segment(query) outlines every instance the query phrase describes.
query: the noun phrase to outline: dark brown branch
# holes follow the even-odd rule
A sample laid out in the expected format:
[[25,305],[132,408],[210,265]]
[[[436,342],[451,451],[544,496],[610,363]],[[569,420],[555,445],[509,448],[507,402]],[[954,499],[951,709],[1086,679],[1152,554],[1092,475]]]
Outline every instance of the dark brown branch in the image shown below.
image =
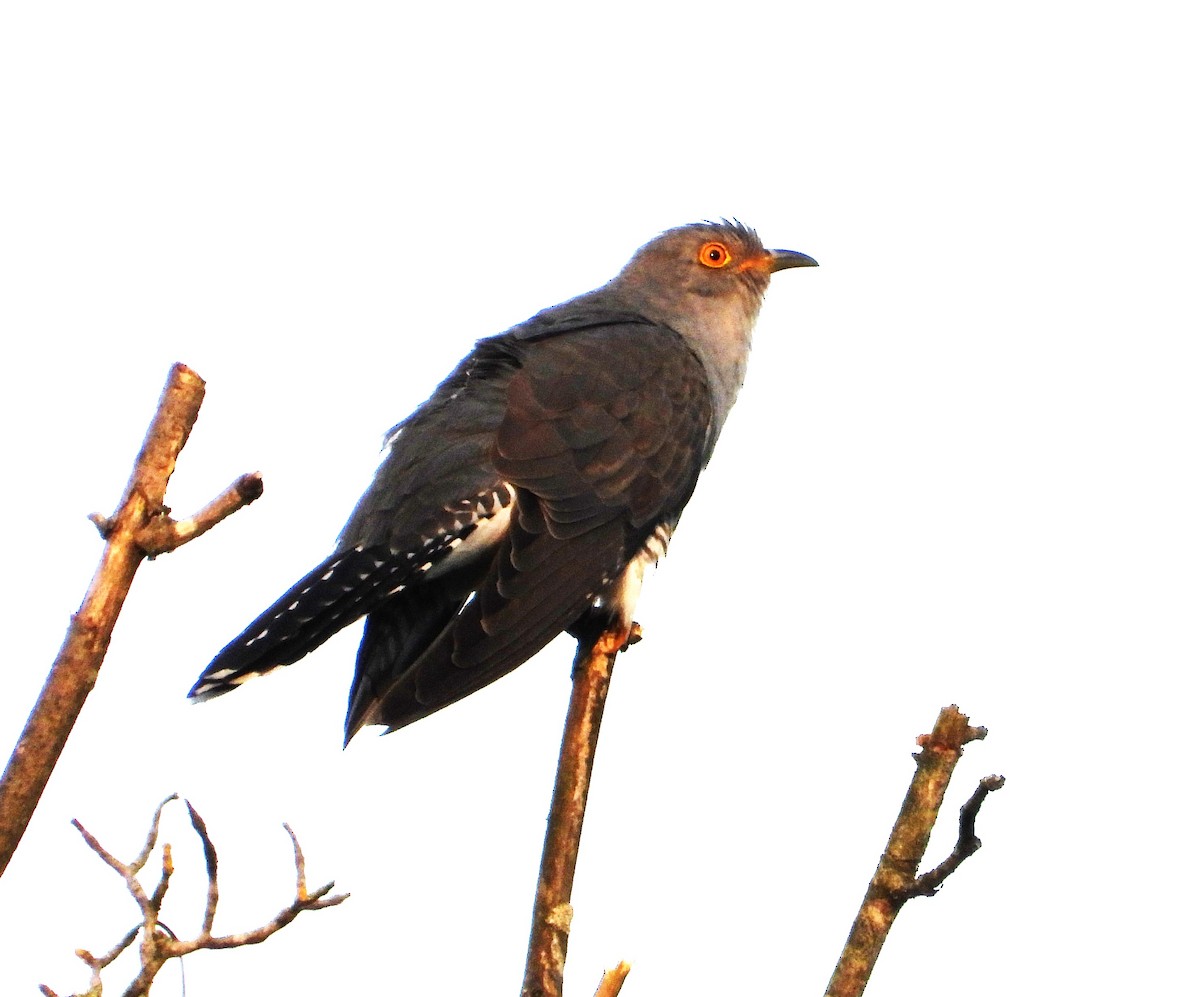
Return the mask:
[[167,484],[196,419],[204,394],[204,381],[184,365],[176,364],[172,369],[118,509],[112,517],[92,516],[107,542],[100,564],[78,612],[73,616],[63,644],[0,780],[0,875],[5,870],[22,837],[86,699],[94,685],[118,616],[143,557],[169,550],[199,534],[261,493],[261,480],[247,475],[190,521],[175,523],[169,519],[164,501]]
[[995,775],[984,781],[961,812],[959,840],[950,858],[920,879],[916,872],[927,848],[929,838],[951,776],[966,743],[986,737],[986,728],[969,726],[968,719],[953,705],[942,710],[932,732],[917,739],[922,750],[915,756],[917,768],[898,817],[826,991],[827,997],[857,997],[862,994],[891,926],[904,903],[913,896],[932,893],[963,861],[981,846],[974,834],[974,822],[986,793],[1003,786],[1003,779]]
[[201,935],[210,935],[214,923],[219,897],[217,873],[218,860],[215,848],[207,831],[206,823],[187,800],[187,807],[191,824],[202,842],[208,885],[205,911],[202,921]]
[[[330,895],[335,885],[331,882],[314,891],[309,891],[305,881],[304,858],[295,834],[284,824],[293,846],[296,869],[296,891],[294,899],[266,924],[246,932],[221,936],[211,934],[218,900],[216,851],[203,820],[191,805],[187,804],[191,823],[202,843],[209,887],[201,930],[194,939],[179,939],[158,921],[173,869],[170,844],[163,844],[163,872],[155,889],[148,895],[136,877],[157,842],[160,817],[164,804],[177,798],[174,794],[160,805],[154,815],[147,846],[131,864],[123,863],[106,850],[78,821],[72,821],[90,848],[108,865],[122,876],[142,915],[142,921],[126,934],[111,951],[98,958],[82,948],[77,953],[91,971],[89,994],[101,993],[100,973],[140,936],[141,971],[125,991],[125,997],[144,997],[160,968],[168,961],[200,949],[225,949],[260,943],[293,921],[301,912],[335,906],[347,899],[348,894]],[[43,985],[42,993],[53,997],[53,991]]]
[[619,625],[604,631],[591,640],[581,636],[574,665],[572,691],[562,743],[536,893],[522,997],[560,997],[571,921],[574,914],[570,901],[584,815],[601,722],[616,654],[641,637],[636,623],[629,631]]
[[1003,776],[992,775],[982,779],[971,796],[960,810],[959,836],[949,856],[935,868],[918,876],[910,888],[899,892],[898,896],[904,900],[917,896],[933,896],[949,876],[968,858],[982,847],[982,842],[975,834],[975,822],[984,801],[989,793],[1003,787],[1005,780]]

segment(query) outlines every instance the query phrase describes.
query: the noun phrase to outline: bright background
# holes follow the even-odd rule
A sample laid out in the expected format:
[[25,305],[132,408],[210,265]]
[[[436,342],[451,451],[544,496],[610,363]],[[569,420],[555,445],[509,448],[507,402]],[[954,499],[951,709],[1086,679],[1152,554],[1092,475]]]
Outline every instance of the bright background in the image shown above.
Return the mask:
[[[291,897],[287,819],[301,836],[313,885],[334,877],[351,901],[301,920],[260,948],[188,958],[187,993],[516,993],[573,649],[566,638],[500,684],[400,734],[339,745],[357,627],[295,667],[200,708],[183,696],[211,655],[327,551],[377,462],[383,433],[419,403],[473,341],[608,279],[638,245],[670,225],[727,215],[757,226],[767,245],[810,252],[822,268],[780,274],[763,311],[747,386],[667,559],[650,579],[638,614],[648,639],[619,663],[609,704],[576,887],[567,990],[589,995],[605,966],[632,961],[626,994],[821,993],[910,777],[913,740],[952,701],[993,732],[961,762],[930,859],[945,857],[958,806],[985,773],[1009,777],[979,820],[984,846],[935,898],[905,908],[876,972],[873,993],[1173,992],[1194,984],[1193,740],[1200,587],[1196,97],[1200,79],[1186,3],[641,3],[626,4],[6,4],[0,14],[0,412],[4,425],[5,665],[0,682],[0,754],[15,740],[101,552],[86,513],[113,511],[171,362],[184,360],[209,382],[207,401],[167,497],[187,515],[245,470],[264,473],[266,496],[194,545],[142,567],[99,681],[0,891],[0,993],[84,989],[75,947],[104,951],[136,918],[131,899],[68,825],[75,816],[123,858],[137,852],[156,801],[178,790],[205,816],[222,860],[221,933],[256,927]],[[195,931],[202,905],[202,861],[180,804],[164,823],[180,869],[164,919],[181,936]],[[178,993],[174,965],[158,987]]]

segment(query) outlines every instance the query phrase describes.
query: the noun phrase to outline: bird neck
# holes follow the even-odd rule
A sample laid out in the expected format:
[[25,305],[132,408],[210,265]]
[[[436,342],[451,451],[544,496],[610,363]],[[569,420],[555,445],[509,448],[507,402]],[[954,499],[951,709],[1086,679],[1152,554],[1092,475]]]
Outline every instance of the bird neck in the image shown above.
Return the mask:
[[748,293],[715,296],[689,295],[681,302],[678,291],[668,294],[653,286],[624,283],[609,289],[623,300],[626,306],[653,321],[671,328],[681,336],[700,360],[706,372],[712,393],[713,425],[709,440],[709,452],[737,397],[746,373],[753,329],[761,304],[761,296]]

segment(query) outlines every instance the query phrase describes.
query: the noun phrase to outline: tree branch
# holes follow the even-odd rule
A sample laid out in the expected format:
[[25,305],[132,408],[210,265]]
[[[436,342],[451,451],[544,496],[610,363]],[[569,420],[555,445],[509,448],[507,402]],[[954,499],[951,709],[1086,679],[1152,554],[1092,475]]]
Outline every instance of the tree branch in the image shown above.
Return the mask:
[[573,669],[573,685],[560,754],[537,887],[522,997],[561,997],[566,953],[573,911],[570,901],[588,792],[602,717],[616,655],[640,638],[640,628],[635,624],[628,630],[618,624],[595,635],[581,635]]
[[962,809],[958,842],[950,857],[929,873],[917,878],[916,872],[927,848],[929,838],[951,776],[966,743],[986,737],[986,728],[969,726],[968,719],[953,705],[942,710],[931,733],[916,739],[922,750],[914,757],[918,766],[885,850],[876,869],[828,987],[825,997],[858,997],[862,994],[891,926],[902,905],[914,895],[932,895],[953,871],[982,845],[974,835],[974,821],[987,794],[1003,785],[1003,778],[995,775],[981,781],[979,788]]
[[622,961],[615,967],[605,972],[600,984],[595,993],[594,997],[617,997],[631,968],[629,963]]
[[263,483],[260,475],[252,473],[242,475],[223,492],[193,516],[183,520],[174,520],[165,514],[153,518],[136,534],[136,542],[148,557],[152,558],[160,554],[172,551],[206,532],[237,510],[261,497],[263,490]]
[[982,842],[975,834],[975,821],[988,794],[1003,787],[1005,780],[1003,776],[991,775],[982,779],[969,799],[960,809],[959,835],[950,855],[935,868],[917,877],[911,886],[897,893],[897,897],[905,901],[916,896],[933,896],[951,874],[969,857],[982,847]]
[[263,489],[257,475],[244,476],[194,518],[177,524],[170,519],[164,501],[167,484],[196,419],[204,394],[204,381],[186,366],[177,363],[172,369],[118,509],[112,517],[91,516],[107,542],[102,559],[78,612],[73,616],[63,644],[0,780],[0,875],[5,870],[22,837],[86,699],[96,681],[118,617],[142,558],[172,549],[212,527],[216,522],[257,498]]
[[[296,869],[296,890],[294,899],[266,924],[246,932],[221,936],[212,935],[218,899],[216,851],[203,820],[191,805],[187,803],[191,823],[202,843],[208,879],[207,899],[200,932],[194,939],[179,939],[160,922],[159,916],[173,870],[170,844],[164,844],[162,873],[156,888],[148,895],[137,876],[157,842],[161,812],[166,803],[178,798],[174,794],[157,807],[145,848],[133,862],[126,864],[115,858],[77,820],[72,822],[92,850],[121,876],[139,908],[142,920],[108,952],[98,958],[82,948],[76,953],[92,972],[87,995],[99,995],[102,989],[100,974],[141,935],[141,971],[125,991],[125,997],[144,997],[162,966],[168,961],[201,949],[227,949],[260,943],[293,921],[301,912],[335,906],[347,899],[348,894],[330,895],[335,884],[331,882],[314,891],[308,889],[305,881],[304,858],[297,839],[289,826],[284,826],[292,842]],[[43,994],[53,997],[53,991],[42,985]]]

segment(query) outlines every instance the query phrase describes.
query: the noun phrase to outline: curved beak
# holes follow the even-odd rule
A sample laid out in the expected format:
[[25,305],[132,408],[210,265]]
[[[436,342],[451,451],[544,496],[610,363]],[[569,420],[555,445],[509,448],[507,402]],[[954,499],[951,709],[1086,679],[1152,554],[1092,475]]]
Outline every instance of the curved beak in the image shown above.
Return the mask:
[[788,250],[770,250],[769,255],[769,271],[773,273],[784,269],[798,267],[818,267],[817,261],[804,253]]

